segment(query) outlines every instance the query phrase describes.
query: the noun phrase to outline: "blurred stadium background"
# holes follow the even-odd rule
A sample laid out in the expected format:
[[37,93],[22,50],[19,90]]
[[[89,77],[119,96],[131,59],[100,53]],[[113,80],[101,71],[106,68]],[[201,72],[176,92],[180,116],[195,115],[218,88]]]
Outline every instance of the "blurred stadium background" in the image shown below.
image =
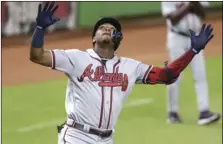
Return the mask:
[[[64,101],[66,84],[66,77],[62,74],[31,63],[29,60],[29,45],[32,33],[35,27],[35,20],[37,12],[38,2],[1,2],[2,67],[2,144],[37,144],[41,143],[54,144],[57,140],[56,125],[62,123],[65,119]],[[161,9],[160,2],[58,2],[59,8],[55,15],[62,19],[57,23],[49,28],[45,38],[45,49],[63,49],[74,48],[85,49],[92,47],[91,42],[91,31],[94,24],[100,17],[107,16],[112,16],[118,18],[124,26],[124,37],[123,42],[118,51],[119,55],[135,58],[149,64],[153,63],[159,65],[168,59],[166,47],[165,43],[166,39],[166,30],[165,21],[161,15]],[[193,81],[190,70],[186,69],[181,85],[180,108],[181,114],[185,123],[181,125],[169,125],[165,123],[166,115],[166,91],[165,86],[136,86],[133,90],[131,95],[126,102],[127,107],[123,109],[116,129],[115,140],[115,144],[133,144],[138,143],[147,144],[162,144],[166,143],[177,144],[211,144],[209,143],[218,144],[222,143],[222,122],[206,127],[200,127],[196,125],[197,115],[196,99],[193,85]],[[210,98],[211,108],[215,111],[222,113],[222,2],[210,2],[211,6],[207,10],[207,17],[206,21],[214,25],[215,37],[208,47],[205,51],[206,56],[207,74],[210,91]],[[133,102],[137,102],[133,106],[129,106]]]

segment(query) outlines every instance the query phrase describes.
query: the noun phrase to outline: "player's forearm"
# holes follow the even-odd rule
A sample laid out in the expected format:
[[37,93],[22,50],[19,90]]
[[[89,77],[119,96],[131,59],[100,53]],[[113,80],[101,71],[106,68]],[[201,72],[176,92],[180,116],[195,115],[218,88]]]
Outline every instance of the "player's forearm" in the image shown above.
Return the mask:
[[36,28],[33,34],[31,42],[30,55],[30,60],[34,61],[35,60],[41,59],[42,56],[44,51],[43,49],[44,39],[44,30],[40,29],[41,28]]
[[[165,84],[170,84],[176,81],[176,80],[180,74],[188,65],[193,58],[195,54],[190,50],[180,57],[167,65],[167,69],[163,68],[155,67],[154,66],[147,78],[149,83],[152,84],[160,84],[158,83]],[[168,72],[167,70],[168,68]]]
[[52,66],[52,57],[50,51],[45,50],[43,49],[44,39],[44,30],[41,29],[37,27],[34,32],[32,38],[30,50],[30,60],[35,63],[45,66],[50,67]]
[[168,64],[167,67],[170,73],[173,77],[174,78],[178,77],[182,71],[186,68],[191,61],[195,55],[196,54],[192,51],[190,50],[188,51],[180,57],[177,59]]

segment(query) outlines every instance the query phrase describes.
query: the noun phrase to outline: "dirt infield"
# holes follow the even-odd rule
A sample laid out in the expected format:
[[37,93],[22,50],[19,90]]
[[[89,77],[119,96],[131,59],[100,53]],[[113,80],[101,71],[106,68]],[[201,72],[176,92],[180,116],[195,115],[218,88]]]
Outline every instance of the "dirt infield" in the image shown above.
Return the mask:
[[[19,46],[12,46],[2,49],[2,81],[3,87],[7,86],[24,84],[25,83],[41,82],[42,81],[51,80],[64,77],[64,73],[57,72],[41,66],[34,64],[29,61],[29,45],[23,45]],[[165,26],[160,26],[156,27],[135,28],[131,29],[124,29],[124,38],[121,46],[118,51],[118,55],[125,56],[137,59],[149,64],[162,62],[168,59],[167,52],[165,44],[166,38],[166,30]],[[64,39],[47,42],[45,42],[45,49],[67,49],[71,48],[86,49],[92,47],[91,40],[91,35],[85,37]],[[222,55],[222,20],[212,20],[207,22],[213,24],[215,37],[210,43],[207,48],[205,52],[206,56],[213,56]]]

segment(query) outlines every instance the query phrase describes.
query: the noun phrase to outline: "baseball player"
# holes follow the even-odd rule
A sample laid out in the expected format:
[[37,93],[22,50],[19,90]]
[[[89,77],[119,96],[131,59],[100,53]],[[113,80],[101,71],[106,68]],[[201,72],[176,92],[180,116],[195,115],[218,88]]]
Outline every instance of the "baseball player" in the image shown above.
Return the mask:
[[64,125],[58,128],[58,143],[63,144],[67,143],[72,144],[112,144],[113,140],[114,128],[125,100],[128,96],[135,83],[138,84],[170,84],[174,82],[189,63],[206,45],[213,37],[211,25],[204,24],[198,36],[195,35],[194,31],[190,31],[191,35],[191,48],[177,59],[163,67],[159,67],[144,64],[139,61],[124,57],[120,57],[114,53],[119,47],[123,37],[122,32],[122,28],[119,22],[112,18],[103,18],[96,22],[93,30],[92,37],[93,48],[82,51],[78,49],[60,50],[47,50],[43,49],[44,43],[44,32],[46,28],[59,20],[59,19],[54,16],[54,13],[58,7],[54,2],[47,2],[44,7],[40,3],[36,21],[37,26],[32,36],[30,52],[30,60],[35,63],[43,66],[50,67],[55,70],[63,72],[68,78],[68,83],[66,93],[65,107],[67,115],[67,119]]
[[[204,7],[210,6],[208,2],[185,2],[182,1],[178,2],[161,2],[162,12],[163,16],[166,18],[167,26],[167,46],[169,54],[171,60],[175,60],[186,51],[190,48],[191,43],[190,39],[190,35],[187,31],[190,29],[196,32],[194,33],[199,33],[200,28],[205,15],[203,6]],[[208,93],[208,89],[205,70],[205,63],[203,51],[202,51],[191,61],[190,66],[192,72],[195,84],[195,88],[197,96],[197,101],[199,113],[198,125],[202,125],[209,124],[215,122],[220,118],[220,114],[210,112],[209,110]],[[178,95],[179,93],[180,77],[176,82],[172,84],[167,86],[168,94],[168,122],[173,123],[178,123],[182,122],[178,113]]]

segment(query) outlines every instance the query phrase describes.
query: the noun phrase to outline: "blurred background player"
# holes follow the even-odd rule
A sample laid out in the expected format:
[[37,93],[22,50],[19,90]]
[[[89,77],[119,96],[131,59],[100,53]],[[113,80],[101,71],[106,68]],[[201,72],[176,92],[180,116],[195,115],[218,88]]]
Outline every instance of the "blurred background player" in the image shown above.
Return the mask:
[[[199,33],[200,28],[205,17],[205,13],[204,8],[209,6],[209,2],[162,2],[161,5],[162,10],[162,14],[165,18],[167,23],[167,47],[170,59],[170,60],[174,60],[177,58],[190,48],[190,44],[189,29]],[[212,113],[209,109],[208,90],[205,68],[205,63],[203,51],[202,51],[191,61],[190,66],[192,72],[195,84],[195,89],[196,91],[199,114],[198,124],[203,125],[212,123],[216,121],[220,118],[220,115],[216,113]],[[167,86],[168,96],[168,123],[180,123],[181,121],[178,112],[178,100],[180,80],[181,78],[180,76],[177,81],[172,84]]]

